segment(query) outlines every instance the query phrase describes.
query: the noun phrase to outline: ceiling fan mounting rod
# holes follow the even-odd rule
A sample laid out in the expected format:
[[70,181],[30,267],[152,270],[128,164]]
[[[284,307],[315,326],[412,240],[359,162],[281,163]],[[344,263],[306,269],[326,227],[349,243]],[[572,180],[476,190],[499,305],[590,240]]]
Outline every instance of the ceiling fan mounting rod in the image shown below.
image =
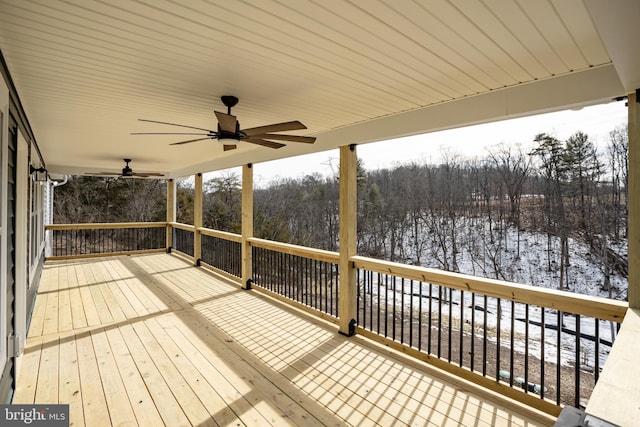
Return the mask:
[[225,95],[220,97],[224,105],[228,107],[228,111],[227,114],[231,116],[231,108],[238,104],[239,99],[237,97],[229,95]]

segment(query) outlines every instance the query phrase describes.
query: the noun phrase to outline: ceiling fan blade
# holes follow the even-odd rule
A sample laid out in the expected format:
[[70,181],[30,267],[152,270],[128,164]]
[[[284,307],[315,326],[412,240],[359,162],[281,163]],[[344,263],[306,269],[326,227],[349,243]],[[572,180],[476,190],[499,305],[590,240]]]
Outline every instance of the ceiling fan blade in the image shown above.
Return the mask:
[[243,141],[271,148],[276,148],[274,149],[280,148],[285,146],[285,144],[269,141],[259,138],[247,138],[243,140]]
[[158,173],[133,173],[133,176],[140,177],[162,177],[165,175]]
[[200,133],[180,132],[132,132],[131,135],[209,135],[209,133]]
[[253,136],[260,135],[273,132],[277,132],[294,130],[298,130],[307,129],[305,125],[298,121],[293,121],[289,122],[286,122],[245,129],[241,131],[248,136]]
[[223,147],[223,151],[227,151],[232,150],[237,148],[237,146],[233,144],[224,144]]
[[104,172],[100,172],[98,173],[86,173],[86,175],[107,176],[117,176],[121,175],[120,173]]
[[258,135],[252,135],[252,138],[257,138],[271,140],[277,140],[293,142],[307,143],[311,144],[315,142],[316,138],[315,137],[299,136],[292,135],[270,134],[260,134]]
[[215,110],[215,114],[217,118],[220,130],[230,133],[236,133],[237,129],[237,120],[235,116],[216,111]]
[[199,141],[205,140],[212,139],[212,137],[208,137],[204,138],[200,138],[183,141],[172,143],[168,145],[180,145],[189,143]]
[[193,129],[200,130],[207,132],[214,132],[213,130],[196,127],[185,125],[166,122],[152,120],[144,119],[137,119],[140,121],[152,123],[163,124]]

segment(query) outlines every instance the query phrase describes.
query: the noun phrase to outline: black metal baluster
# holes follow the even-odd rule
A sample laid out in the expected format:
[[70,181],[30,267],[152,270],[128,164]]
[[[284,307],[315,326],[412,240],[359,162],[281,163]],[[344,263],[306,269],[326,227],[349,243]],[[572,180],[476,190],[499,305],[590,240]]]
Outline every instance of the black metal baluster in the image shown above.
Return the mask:
[[308,258],[303,258],[299,264],[301,269],[300,273],[302,274],[305,285],[304,284],[305,292],[305,304],[311,307],[313,298],[312,291],[312,285],[310,282],[309,277],[307,273],[308,269]]
[[488,325],[487,318],[487,299],[488,299],[486,295],[484,295],[484,307],[483,314],[484,312],[483,329],[483,349],[482,366],[482,370],[483,376],[486,376],[487,354],[487,323]]
[[448,345],[447,343],[448,348],[447,351],[448,357],[447,359],[450,363],[452,359],[452,333],[453,325],[452,321],[453,315],[453,311],[452,288],[449,288],[444,291],[449,294],[448,295],[448,334]]
[[[358,307],[356,315],[356,320],[357,324],[364,324],[361,318],[361,312],[364,312],[365,308],[361,310],[360,307],[364,305],[361,296],[361,284],[365,279],[361,281],[360,277],[362,270],[360,269],[356,269],[356,281],[357,285],[356,302],[357,307]],[[366,273],[363,274],[366,276]]]
[[580,409],[580,367],[581,335],[580,327],[581,319],[580,315],[575,315],[576,342],[575,368],[575,402],[574,406]]
[[501,360],[501,316],[502,314],[501,299],[497,297],[497,302],[496,325],[497,323],[496,332],[496,380],[499,380],[500,364]]
[[423,282],[419,282],[419,299],[418,304],[419,302],[418,313],[418,349],[422,351],[422,335],[423,315],[422,305],[423,299],[422,290],[423,286]]
[[413,294],[413,281],[412,278],[409,282],[409,300],[410,298],[409,305],[409,346],[413,348],[413,299],[414,301]]
[[475,310],[476,312],[475,305],[476,307],[475,300],[475,295],[476,295],[473,291],[471,294],[471,330],[470,353],[470,369],[473,373],[475,362]]
[[405,306],[405,280],[403,276],[400,281],[401,289],[401,310],[400,337],[401,344],[406,342],[405,335],[405,321],[406,323],[405,314],[406,309]]
[[441,342],[442,336],[441,338],[442,332],[442,286],[438,285],[438,322],[437,327],[438,333],[437,352],[437,356],[441,358]]
[[340,286],[339,282],[340,276],[340,271],[339,264],[335,263],[331,265],[332,270],[331,285],[332,290],[331,297],[331,303],[334,312],[337,318],[339,311],[339,292]]
[[396,276],[391,276],[391,282],[392,290],[391,294],[393,298],[393,322],[391,325],[393,329],[392,332],[392,337],[395,341],[396,337],[396,284]]
[[525,306],[525,342],[524,363],[524,367],[525,389],[525,393],[529,393],[529,306],[527,303]]
[[[384,276],[385,298],[385,310],[384,314],[385,320],[384,337],[388,337],[388,331],[389,315],[388,294],[389,287],[388,282],[388,276],[386,275]],[[380,281],[380,273],[378,273],[378,278]]]
[[545,378],[545,359],[546,361],[545,352],[545,343],[546,333],[545,326],[546,328],[545,321],[545,308],[540,306],[541,312],[541,350],[540,359],[541,363],[540,370],[540,398],[544,400]]
[[515,330],[515,302],[511,300],[511,323],[510,346],[509,375],[510,375],[509,379],[509,383],[511,387],[513,387],[514,375],[514,352]]
[[376,286],[377,284],[377,333],[380,334],[381,328],[381,280],[380,273],[377,273]]
[[594,378],[596,383],[598,382],[600,369],[599,366],[600,344],[600,320],[597,318],[595,318],[595,341],[594,372]]
[[557,353],[556,360],[556,401],[557,405],[560,405],[561,399],[561,394],[560,396],[561,388],[561,338],[563,325],[562,312],[558,310],[557,315],[557,336],[556,349]]
[[367,293],[366,295],[369,300],[369,309],[370,331],[374,331],[373,323],[374,317],[374,309],[373,286],[373,281],[374,273],[369,271],[369,278],[368,285],[366,288]]
[[459,330],[460,328],[459,347],[459,366],[461,367],[463,366],[464,344],[463,342],[464,338],[464,291],[460,290],[460,325]]
[[431,354],[432,344],[432,316],[433,310],[432,306],[433,294],[433,284],[429,282],[429,296],[428,303],[429,301],[428,316],[428,328],[427,337],[428,345],[427,343],[428,349],[428,353]]

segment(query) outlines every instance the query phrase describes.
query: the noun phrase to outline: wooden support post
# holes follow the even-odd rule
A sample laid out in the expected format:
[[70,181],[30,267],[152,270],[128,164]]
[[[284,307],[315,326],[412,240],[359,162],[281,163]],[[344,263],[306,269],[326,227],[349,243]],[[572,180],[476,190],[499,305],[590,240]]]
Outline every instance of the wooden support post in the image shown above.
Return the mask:
[[241,246],[242,268],[242,281],[241,285],[243,289],[250,289],[252,277],[252,251],[248,239],[253,237],[253,171],[252,164],[243,165],[242,176],[242,220],[241,231],[242,237]]
[[350,336],[354,334],[356,322],[357,304],[357,292],[356,271],[350,258],[356,254],[357,208],[357,157],[355,145],[340,147],[340,158],[339,213],[340,223],[339,236],[340,240],[339,245],[339,329],[340,333]]
[[172,238],[173,234],[172,226],[169,224],[176,221],[177,204],[176,203],[176,182],[172,179],[167,179],[167,186],[166,199],[167,203],[166,214],[166,219],[168,224],[166,230],[166,246],[167,252],[170,252],[173,244]]
[[202,252],[201,247],[201,234],[200,230],[203,226],[203,178],[201,173],[199,173],[194,176],[194,248],[194,264],[199,267]]
[[640,308],[640,107],[639,90],[628,95],[628,145],[629,149],[628,160],[629,164],[628,177],[628,226],[629,230],[628,241],[628,300],[630,308]]

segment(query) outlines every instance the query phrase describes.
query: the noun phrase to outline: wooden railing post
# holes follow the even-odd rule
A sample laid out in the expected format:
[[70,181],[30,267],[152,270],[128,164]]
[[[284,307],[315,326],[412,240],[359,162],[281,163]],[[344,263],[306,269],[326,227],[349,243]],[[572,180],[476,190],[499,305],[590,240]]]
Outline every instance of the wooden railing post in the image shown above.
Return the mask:
[[628,176],[628,226],[629,230],[628,235],[628,300],[630,308],[640,308],[640,96],[640,89],[635,92],[628,95],[628,161],[629,165]]
[[242,270],[242,285],[243,289],[250,289],[252,277],[252,251],[248,239],[253,237],[253,171],[252,164],[247,164],[243,166],[242,175],[242,224],[241,229],[242,238],[241,242]]
[[354,334],[355,330],[357,309],[357,294],[356,271],[349,259],[356,254],[357,206],[357,157],[355,145],[340,147],[339,223],[339,236],[340,240],[339,245],[339,329],[340,333],[350,336]]
[[202,251],[201,244],[201,235],[200,230],[203,226],[203,180],[202,173],[199,173],[194,176],[194,246],[194,264],[198,266],[200,263]]
[[176,220],[176,213],[177,209],[176,198],[176,182],[172,179],[167,179],[167,194],[166,199],[167,203],[166,214],[167,221],[166,236],[166,246],[167,252],[171,252],[170,251],[173,245],[173,232],[171,223],[174,223]]

